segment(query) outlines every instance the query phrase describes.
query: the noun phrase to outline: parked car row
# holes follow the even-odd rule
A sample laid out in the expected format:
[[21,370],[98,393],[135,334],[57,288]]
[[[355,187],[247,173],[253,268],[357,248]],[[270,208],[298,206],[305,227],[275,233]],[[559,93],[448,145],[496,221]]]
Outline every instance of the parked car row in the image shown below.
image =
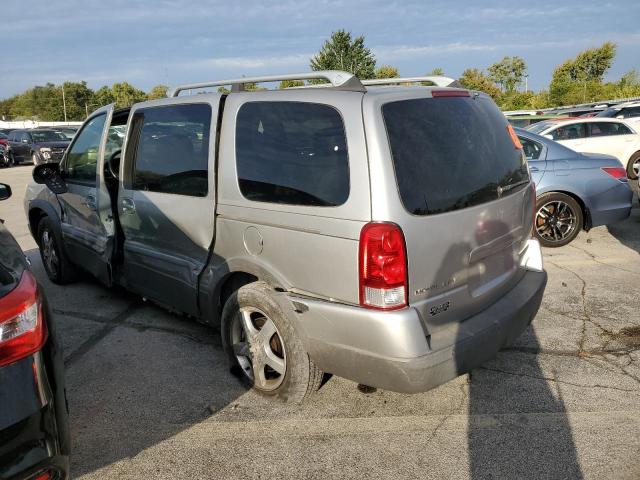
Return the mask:
[[60,161],[65,151],[76,131],[75,127],[62,127],[48,128],[41,127],[32,129],[3,129],[0,133],[0,147],[4,147],[6,162],[0,157],[0,165],[6,167],[29,162],[35,165],[50,162]]
[[622,120],[595,116],[597,117],[562,120],[547,120],[527,127],[527,131],[539,134],[556,141],[576,151],[584,153],[595,153],[612,155],[618,159],[626,171],[626,175],[632,179],[637,179],[640,171],[640,135],[636,129],[640,127],[640,123],[633,125]]

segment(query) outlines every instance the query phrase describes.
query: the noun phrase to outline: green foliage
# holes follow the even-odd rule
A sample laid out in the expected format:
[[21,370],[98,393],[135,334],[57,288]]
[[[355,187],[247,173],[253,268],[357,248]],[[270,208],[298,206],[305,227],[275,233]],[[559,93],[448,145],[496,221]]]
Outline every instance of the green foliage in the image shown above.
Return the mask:
[[115,98],[111,89],[111,88],[104,86],[97,90],[94,94],[94,107],[98,108],[115,102]]
[[522,82],[527,69],[526,64],[522,58],[515,56],[511,57],[505,56],[502,60],[491,65],[488,69],[489,77],[492,81],[500,86],[503,92],[513,93]]
[[398,69],[389,65],[383,65],[376,69],[374,73],[375,78],[379,79],[396,78],[400,76]]
[[120,108],[127,107],[147,99],[146,93],[134,87],[126,82],[114,83],[111,89],[115,100],[116,108]]
[[606,90],[602,83],[604,75],[610,68],[616,53],[616,45],[611,42],[606,42],[602,46],[585,50],[577,55],[576,58],[567,60],[554,69],[550,86],[550,96],[552,104],[557,105],[581,103],[597,99]]
[[443,69],[438,67],[431,69],[431,72],[427,73],[426,76],[444,76],[445,74]]
[[150,100],[166,98],[167,97],[168,87],[165,85],[155,85],[147,94],[147,99]]
[[322,70],[340,70],[349,72],[361,79],[369,79],[374,78],[376,61],[374,56],[370,50],[364,46],[364,36],[359,36],[352,40],[351,33],[344,30],[339,30],[332,33],[331,38],[324,43],[319,53],[312,58],[310,64],[311,69],[315,71]]
[[463,73],[459,80],[460,84],[469,89],[481,91],[487,94],[497,101],[501,95],[501,91],[494,82],[479,69],[466,69]]
[[304,81],[300,80],[284,80],[282,81],[281,81],[278,88],[281,89],[304,86]]

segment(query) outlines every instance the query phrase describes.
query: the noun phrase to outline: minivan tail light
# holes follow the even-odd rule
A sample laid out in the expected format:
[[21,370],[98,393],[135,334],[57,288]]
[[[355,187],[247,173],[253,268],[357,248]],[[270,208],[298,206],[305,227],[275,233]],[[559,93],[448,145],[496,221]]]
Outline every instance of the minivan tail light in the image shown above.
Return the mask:
[[399,226],[392,223],[368,223],[361,229],[359,248],[359,278],[360,304],[364,307],[385,310],[395,310],[407,306],[408,283],[407,276],[407,260],[405,239]]
[[627,175],[626,170],[622,167],[601,167],[602,172],[603,171],[612,177],[623,182],[627,182]]
[[41,349],[47,339],[47,332],[42,315],[41,302],[37,290],[37,284],[35,279],[29,271],[25,270],[17,287],[0,299],[0,367],[10,364],[33,354]]
[[465,90],[433,90],[431,93],[432,97],[436,98],[441,97],[470,97],[469,91]]

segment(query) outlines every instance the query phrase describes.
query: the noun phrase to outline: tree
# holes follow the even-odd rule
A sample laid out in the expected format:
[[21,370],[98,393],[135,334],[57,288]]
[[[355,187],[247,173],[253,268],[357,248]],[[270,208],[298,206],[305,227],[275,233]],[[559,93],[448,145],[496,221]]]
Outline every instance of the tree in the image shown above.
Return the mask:
[[147,96],[143,91],[136,88],[126,82],[114,83],[111,89],[117,108],[128,107],[136,103],[146,100]]
[[434,68],[433,68],[431,72],[427,73],[426,76],[444,76],[445,74],[443,69],[438,67]]
[[385,64],[375,70],[374,76],[378,79],[395,78],[400,76],[398,69],[389,65]]
[[147,94],[147,99],[152,100],[164,98],[168,97],[167,96],[168,87],[165,85],[155,85]]
[[364,46],[364,36],[359,36],[352,40],[351,33],[344,30],[339,30],[332,33],[330,40],[326,41],[318,54],[313,57],[310,62],[311,69],[315,71],[322,70],[341,70],[349,72],[361,79],[369,79],[374,77],[376,60],[374,56],[369,49]]
[[463,73],[459,80],[460,84],[467,89],[478,90],[486,93],[495,100],[498,100],[501,94],[500,90],[480,69],[466,69]]
[[500,86],[503,92],[511,93],[515,91],[517,86],[521,84],[527,69],[526,64],[522,58],[515,56],[511,57],[505,56],[502,60],[493,64],[487,69],[491,80]]
[[556,68],[553,73],[549,91],[552,103],[558,105],[583,102],[590,98],[597,97],[600,92],[604,75],[611,66],[616,52],[616,45],[611,42],[606,42],[599,47],[588,49],[581,52],[573,59],[568,59]]
[[284,80],[282,81],[281,81],[278,88],[281,89],[304,86],[304,81],[300,80]]
[[65,82],[63,85],[65,95],[66,111],[67,113],[66,118],[70,121],[77,121],[85,119],[90,106],[93,102],[94,98],[94,91],[88,88],[86,82],[82,81],[83,82]]
[[93,97],[93,102],[95,107],[103,107],[112,103],[116,101],[110,88],[105,85],[94,92]]

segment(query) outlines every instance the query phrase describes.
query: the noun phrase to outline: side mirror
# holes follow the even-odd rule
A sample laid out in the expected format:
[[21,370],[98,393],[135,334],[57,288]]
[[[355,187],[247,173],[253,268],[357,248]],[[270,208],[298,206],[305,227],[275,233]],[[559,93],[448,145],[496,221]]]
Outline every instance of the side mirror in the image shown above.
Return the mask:
[[28,139],[24,138],[21,140],[21,142],[26,144],[29,143]]
[[39,184],[44,184],[55,194],[61,194],[65,193],[69,190],[60,173],[59,164],[57,163],[45,163],[34,167],[32,175],[35,182]]
[[2,183],[0,183],[0,200],[5,200],[11,197],[12,193],[11,187],[9,185]]
[[554,140],[553,135],[549,134],[544,134],[543,137],[551,140]]

